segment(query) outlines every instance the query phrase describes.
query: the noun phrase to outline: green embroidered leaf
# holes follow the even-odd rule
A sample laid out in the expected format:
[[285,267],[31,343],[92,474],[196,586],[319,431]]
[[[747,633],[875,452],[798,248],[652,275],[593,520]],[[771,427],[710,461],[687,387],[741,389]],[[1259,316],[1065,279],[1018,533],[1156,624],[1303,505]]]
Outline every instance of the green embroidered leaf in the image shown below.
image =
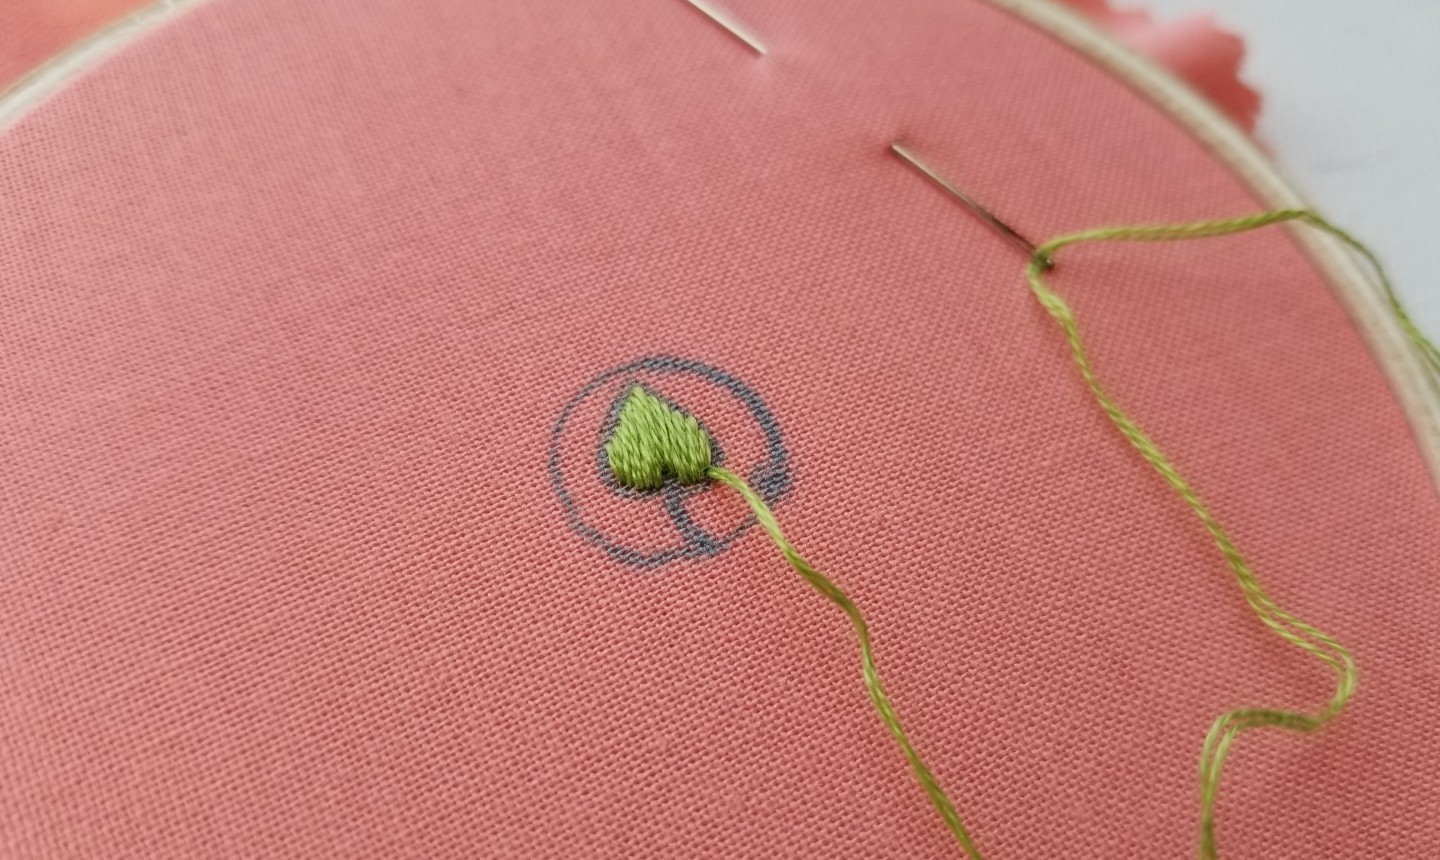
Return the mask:
[[604,448],[609,467],[621,485],[635,490],[654,490],[660,488],[668,476],[683,485],[696,483],[705,479],[712,460],[711,442],[708,435],[693,417],[681,412],[636,384],[631,388],[619,413],[617,426]]

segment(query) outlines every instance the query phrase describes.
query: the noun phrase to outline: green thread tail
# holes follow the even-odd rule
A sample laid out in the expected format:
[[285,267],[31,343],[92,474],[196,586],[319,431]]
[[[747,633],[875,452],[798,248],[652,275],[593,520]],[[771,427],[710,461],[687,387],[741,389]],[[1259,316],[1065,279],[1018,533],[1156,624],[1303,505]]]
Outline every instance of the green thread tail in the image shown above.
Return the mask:
[[709,436],[693,417],[684,414],[638,385],[633,385],[621,407],[615,429],[604,449],[609,466],[619,484],[640,491],[656,491],[669,477],[685,485],[711,478],[738,491],[791,567],[818,592],[840,608],[850,620],[859,642],[863,679],[873,707],[902,752],[926,795],[970,860],[982,860],[948,796],[912,744],[883,687],[875,661],[868,625],[852,600],[799,554],[784,534],[766,502],[738,475],[711,464],[712,450]]
[[1335,236],[1366,259],[1390,305],[1427,366],[1433,382],[1440,380],[1440,352],[1423,336],[1405,312],[1375,255],[1357,240],[1309,210],[1283,210],[1234,219],[1165,226],[1137,226],[1096,229],[1057,237],[1038,248],[1025,273],[1035,297],[1063,330],[1077,368],[1096,402],[1130,445],[1141,455],[1193,512],[1216,544],[1250,608],[1265,626],[1290,643],[1312,655],[1336,675],[1335,691],[1326,705],[1310,713],[1271,709],[1236,709],[1215,719],[1203,744],[1199,762],[1200,820],[1197,854],[1203,860],[1217,858],[1214,811],[1223,765],[1237,736],[1261,727],[1277,727],[1305,733],[1316,731],[1339,715],[1353,695],[1357,677],[1353,656],[1333,638],[1278,606],[1265,592],[1231,538],[1179,471],[1134,421],[1111,398],[1098,379],[1083,345],[1076,320],[1067,303],[1044,283],[1044,273],[1052,264],[1053,254],[1071,244],[1099,241],[1172,241],[1230,235],[1289,221],[1305,223]]
[[946,793],[912,744],[885,691],[876,665],[868,626],[859,609],[845,593],[801,556],[784,534],[767,504],[742,478],[722,468],[712,467],[707,471],[710,477],[733,488],[744,498],[761,526],[768,534],[792,568],[813,588],[845,613],[854,629],[859,645],[864,683],[872,705],[908,762],[915,777],[956,841],[971,860],[981,860],[979,852]]

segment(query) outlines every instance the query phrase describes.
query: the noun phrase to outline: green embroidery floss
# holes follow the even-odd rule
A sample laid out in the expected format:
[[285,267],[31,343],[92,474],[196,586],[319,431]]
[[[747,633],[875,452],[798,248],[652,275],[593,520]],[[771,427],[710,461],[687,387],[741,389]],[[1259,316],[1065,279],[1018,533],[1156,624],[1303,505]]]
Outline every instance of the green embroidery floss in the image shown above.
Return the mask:
[[813,566],[791,545],[766,502],[739,475],[711,463],[711,440],[693,417],[686,416],[640,386],[633,386],[621,408],[616,428],[605,448],[607,462],[620,485],[643,492],[660,488],[668,476],[683,485],[711,479],[738,491],[791,567],[813,588],[845,613],[859,642],[863,680],[872,705],[909,764],[914,775],[952,835],[971,860],[981,860],[980,855],[948,796],[911,742],[883,686],[876,664],[868,625],[855,603],[837,586]]
[[1221,715],[1212,725],[1203,744],[1199,762],[1200,814],[1198,856],[1204,860],[1217,858],[1214,810],[1223,764],[1237,736],[1261,727],[1277,727],[1307,733],[1321,728],[1340,714],[1352,696],[1356,685],[1356,666],[1350,653],[1335,639],[1278,606],[1264,591],[1244,557],[1190,484],[1139,426],[1116,404],[1099,381],[1083,345],[1075,317],[1066,302],[1045,284],[1044,274],[1053,264],[1053,254],[1071,244],[1100,241],[1175,241],[1237,234],[1288,221],[1304,223],[1333,235],[1365,258],[1372,268],[1393,312],[1422,358],[1433,381],[1440,380],[1440,351],[1419,331],[1400,302],[1376,256],[1360,242],[1309,210],[1283,210],[1239,218],[1165,226],[1133,226],[1097,229],[1062,236],[1041,245],[1029,264],[1025,275],[1036,298],[1063,330],[1081,377],[1102,410],[1129,443],[1195,514],[1218,548],[1246,600],[1262,623],[1288,642],[1313,655],[1336,675],[1335,690],[1328,703],[1311,713],[1271,709],[1237,709]]
[[[1061,236],[1038,247],[1025,272],[1034,296],[1063,330],[1079,373],[1098,405],[1129,443],[1194,513],[1221,553],[1245,599],[1262,624],[1293,645],[1312,655],[1335,674],[1335,692],[1324,706],[1312,712],[1245,707],[1222,714],[1213,723],[1203,743],[1199,762],[1200,814],[1198,856],[1203,860],[1217,860],[1214,811],[1223,765],[1236,738],[1253,728],[1276,727],[1308,734],[1336,719],[1354,694],[1357,676],[1354,658],[1337,640],[1280,607],[1264,590],[1232,539],[1170,460],[1110,396],[1097,377],[1069,305],[1045,283],[1044,273],[1053,267],[1053,256],[1067,245],[1099,241],[1164,242],[1230,235],[1294,220],[1331,234],[1367,259],[1394,314],[1421,357],[1432,382],[1440,386],[1440,352],[1419,330],[1403,307],[1376,256],[1360,242],[1309,210],[1284,210],[1233,219],[1160,226],[1131,226],[1097,229]],[[685,485],[712,479],[738,491],[791,567],[813,588],[843,611],[857,634],[864,683],[872,705],[906,759],[917,781],[968,859],[981,860],[979,852],[943,788],[913,746],[880,680],[867,622],[850,597],[814,567],[789,542],[767,504],[739,475],[713,464],[710,438],[697,422],[638,385],[631,388],[605,451],[610,469],[622,487],[652,492],[669,480]]]
[[610,469],[622,485],[635,490],[648,491],[661,488],[667,475],[684,486],[704,480],[712,458],[710,439],[695,419],[671,407],[655,395],[637,385],[632,387],[620,410],[616,427],[604,449]]

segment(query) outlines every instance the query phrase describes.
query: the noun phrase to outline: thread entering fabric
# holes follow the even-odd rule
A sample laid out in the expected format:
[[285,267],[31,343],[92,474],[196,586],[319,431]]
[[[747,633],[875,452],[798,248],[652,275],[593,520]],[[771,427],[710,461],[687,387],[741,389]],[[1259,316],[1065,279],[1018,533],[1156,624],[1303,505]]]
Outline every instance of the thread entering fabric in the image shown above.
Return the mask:
[[620,411],[617,426],[604,450],[613,475],[622,486],[639,491],[658,490],[668,478],[689,485],[708,478],[738,491],[789,565],[813,588],[845,613],[855,632],[859,644],[863,681],[872,705],[903,754],[920,785],[959,845],[971,860],[980,860],[980,855],[947,794],[911,742],[883,686],[876,662],[869,628],[861,612],[849,596],[801,556],[785,536],[768,504],[741,476],[711,463],[712,446],[708,435],[693,417],[685,415],[638,385],[632,387]]
[[[1085,385],[1119,432],[1191,510],[1213,540],[1246,601],[1261,623],[1291,644],[1314,656],[1335,675],[1335,690],[1326,704],[1310,712],[1267,708],[1239,708],[1220,715],[1212,724],[1203,743],[1199,761],[1200,818],[1197,852],[1201,860],[1217,860],[1215,809],[1222,769],[1235,740],[1246,731],[1274,726],[1306,734],[1335,720],[1353,696],[1357,680],[1356,664],[1350,652],[1331,636],[1282,608],[1267,594],[1233,540],[1171,461],[1109,394],[1099,380],[1085,347],[1072,309],[1043,279],[1059,250],[1076,243],[1104,241],[1166,242],[1231,235],[1290,221],[1307,224],[1334,236],[1365,258],[1394,315],[1414,345],[1432,383],[1440,386],[1440,352],[1413,323],[1375,255],[1366,246],[1310,210],[1283,210],[1244,217],[1176,225],[1111,227],[1066,234],[1040,245],[1024,272],[1035,297],[1062,329]],[[631,389],[605,451],[611,469],[619,484],[640,491],[656,490],[669,478],[685,485],[711,479],[738,491],[791,567],[813,588],[846,613],[858,639],[865,686],[873,707],[900,749],[933,806],[970,860],[980,860],[980,854],[951,801],[910,741],[881,682],[866,621],[852,599],[813,566],[788,541],[768,505],[739,475],[713,464],[710,438],[698,422],[637,385]]]
[[1312,655],[1336,675],[1333,695],[1322,708],[1309,712],[1262,708],[1241,708],[1224,713],[1214,721],[1204,741],[1199,761],[1200,817],[1197,855],[1204,860],[1217,858],[1214,810],[1222,768],[1237,736],[1261,727],[1277,727],[1299,732],[1313,732],[1338,717],[1354,693],[1357,676],[1353,656],[1333,638],[1280,607],[1263,589],[1232,539],[1192,487],[1159,448],[1115,402],[1098,379],[1082,341],[1076,319],[1068,304],[1045,283],[1044,277],[1057,251],[1072,244],[1101,241],[1164,242],[1230,235],[1289,221],[1304,223],[1332,234],[1361,255],[1369,264],[1396,317],[1424,361],[1432,382],[1440,381],[1440,352],[1416,327],[1401,304],[1377,258],[1365,245],[1309,210],[1282,210],[1239,218],[1160,226],[1127,226],[1089,230],[1058,237],[1040,246],[1026,269],[1026,277],[1036,298],[1063,330],[1079,373],[1098,404],[1129,444],[1142,456],[1194,513],[1213,540],[1251,609],[1265,626],[1295,646]]

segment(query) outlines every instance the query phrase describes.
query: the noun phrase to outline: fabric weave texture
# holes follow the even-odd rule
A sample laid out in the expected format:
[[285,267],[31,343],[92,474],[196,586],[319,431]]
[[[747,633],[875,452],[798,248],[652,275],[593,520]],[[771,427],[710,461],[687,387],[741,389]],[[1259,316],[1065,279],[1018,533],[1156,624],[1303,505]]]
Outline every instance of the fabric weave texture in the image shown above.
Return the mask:
[[[639,369],[576,401],[587,381],[646,356],[673,356],[719,368],[764,398],[788,458],[772,504],[789,537],[865,610],[890,697],[987,858],[1186,857],[1195,839],[1195,760],[1209,720],[1239,704],[1310,707],[1328,695],[1327,674],[1257,625],[1203,531],[1092,405],[1051,322],[1029,295],[1015,251],[887,153],[897,137],[1034,240],[1086,227],[1232,216],[1264,208],[1180,126],[1082,56],[978,0],[726,0],[772,50],[757,58],[681,2],[464,2],[212,0],[121,52],[0,134],[0,856],[11,858],[947,858],[956,851],[866,701],[846,620],[794,576],[723,488],[681,498],[697,530],[738,532],[726,545],[638,565],[579,534],[556,495],[549,461],[558,418],[577,401],[553,454],[584,519],[626,546],[659,553],[678,539],[667,509],[604,485],[595,458],[615,398],[633,381],[682,406],[709,432],[726,467],[751,479],[773,446],[744,399],[695,375]],[[1276,600],[1353,647],[1363,675],[1353,710],[1315,737],[1248,736],[1230,757],[1219,811],[1223,857],[1428,858],[1440,840],[1439,500],[1386,381],[1323,279],[1280,230],[1179,246],[1075,248],[1049,281],[1074,307],[1106,385],[1186,473],[1239,542]]]

